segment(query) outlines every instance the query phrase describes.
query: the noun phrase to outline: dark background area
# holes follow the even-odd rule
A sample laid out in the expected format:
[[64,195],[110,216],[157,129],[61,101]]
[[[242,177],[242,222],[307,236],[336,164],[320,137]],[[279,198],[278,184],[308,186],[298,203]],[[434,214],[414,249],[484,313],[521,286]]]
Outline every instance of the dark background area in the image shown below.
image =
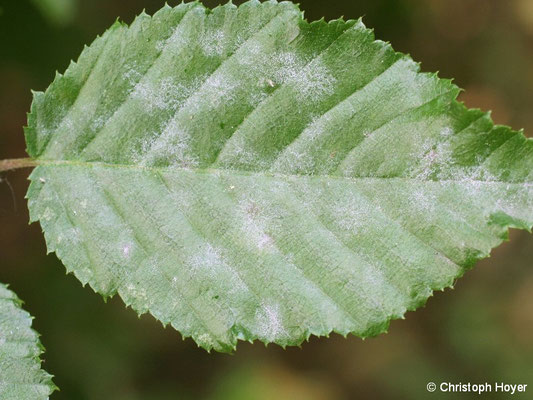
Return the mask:
[[[512,396],[519,399],[533,397],[533,237],[526,232],[511,232],[511,241],[494,250],[491,258],[483,261],[457,283],[455,290],[436,294],[423,309],[407,314],[406,320],[394,321],[387,335],[364,341],[354,337],[313,338],[301,347],[284,350],[274,345],[241,343],[235,355],[208,354],[189,339],[182,341],[180,334],[149,316],[139,318],[116,297],[106,303],[89,288],[83,288],[73,276],[65,276],[65,269],[53,254],[48,256],[39,225],[29,225],[24,195],[27,187],[28,169],[4,174],[0,183],[0,281],[9,284],[25,302],[25,308],[35,316],[34,327],[43,335],[45,369],[56,376],[55,383],[62,389],[51,397],[56,400],[217,399],[398,399],[481,398],[475,394],[443,395],[426,393],[427,382],[528,383],[530,393]],[[440,77],[455,78],[456,83],[467,90],[460,96],[467,106],[493,110],[495,122],[525,129],[526,135],[533,136],[533,0],[300,0],[308,20],[364,16],[364,22],[375,30],[377,38],[391,42],[396,50],[410,53],[425,71],[440,70]],[[119,18],[129,23],[145,8],[148,13],[156,12],[165,2],[157,0],[0,0],[0,159],[25,157],[23,131],[31,101],[30,89],[45,90],[57,71],[64,71],[71,59],[76,59],[84,46]],[[493,394],[482,398],[510,398]],[[211,7],[221,2],[205,1]]]

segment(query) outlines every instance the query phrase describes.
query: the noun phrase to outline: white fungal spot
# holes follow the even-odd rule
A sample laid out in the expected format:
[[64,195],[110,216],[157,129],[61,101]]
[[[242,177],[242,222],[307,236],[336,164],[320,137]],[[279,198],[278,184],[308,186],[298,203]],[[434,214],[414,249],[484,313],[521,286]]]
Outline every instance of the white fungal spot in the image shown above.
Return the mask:
[[452,167],[454,163],[453,158],[453,153],[451,145],[448,141],[444,141],[437,144],[432,140],[426,140],[422,145],[411,154],[411,159],[418,164],[412,168],[411,175],[414,175],[417,179],[426,180],[430,178],[433,173],[438,172],[440,177],[440,171],[449,171]]
[[281,171],[288,170],[303,174],[312,172],[316,166],[316,159],[308,150],[307,146],[298,146],[290,146],[281,152],[271,168],[274,171]]
[[124,257],[129,258],[131,249],[131,247],[130,245],[126,245],[122,247],[122,253]]
[[370,220],[370,216],[376,211],[354,197],[340,201],[338,201],[334,206],[334,213],[337,223],[340,227],[353,233],[360,233],[365,230],[365,227],[374,222]]
[[81,241],[81,232],[79,228],[72,227],[67,229],[64,233],[64,235],[58,235],[57,240],[58,244],[64,242],[64,246],[71,246],[78,245]]
[[308,67],[302,70],[294,77],[297,89],[302,93],[302,100],[307,102],[312,101],[317,101],[321,100],[325,97],[333,94],[335,89],[334,85],[338,81],[329,71],[327,67],[318,60]]
[[128,83],[130,87],[134,87],[137,83],[141,79],[143,74],[139,71],[139,67],[135,61],[132,62],[132,63],[125,66],[127,70],[123,76],[124,78]]
[[208,31],[206,35],[203,35],[200,41],[200,46],[202,50],[206,56],[211,57],[221,56],[223,53],[225,45],[224,41],[225,37],[225,32],[221,29]]
[[174,111],[179,105],[182,94],[187,92],[188,89],[181,84],[175,83],[171,77],[167,77],[155,82],[142,82],[136,85],[132,94],[132,98],[140,101],[147,112],[152,113],[158,110],[163,110]]
[[256,312],[255,317],[255,321],[258,328],[258,337],[272,341],[288,334],[287,333],[283,324],[282,318],[279,305],[275,303],[269,303],[263,302]]
[[141,158],[141,164],[150,166],[158,162],[165,162],[170,165],[174,165],[186,168],[197,166],[198,162],[197,156],[192,152],[191,145],[191,136],[188,131],[179,120],[172,119],[163,130],[160,136],[150,140],[147,140],[143,143],[141,153],[136,157]]
[[446,137],[453,135],[454,132],[452,128],[448,127],[444,127],[440,132],[441,136]]
[[143,288],[130,283],[125,287],[126,291],[130,298],[130,301],[133,301],[139,304],[146,304],[148,297],[145,289]]
[[156,42],[155,47],[158,52],[159,52],[163,51],[167,43],[167,40],[160,40]]
[[267,233],[267,227],[271,219],[267,212],[264,204],[262,205],[248,199],[244,199],[239,202],[239,210],[242,215],[243,226],[242,227],[245,233],[245,237],[250,241],[255,244],[256,247],[261,250],[275,251],[274,239]]
[[186,264],[190,267],[191,271],[200,279],[207,277],[222,282],[222,281],[228,283],[227,293],[241,293],[249,291],[247,287],[238,274],[229,264],[223,255],[221,249],[218,248],[209,243],[206,243],[199,248],[195,255],[189,258]]
[[205,346],[211,347],[215,347],[216,343],[214,339],[208,334],[202,334],[198,336],[196,341],[199,343],[203,344]]
[[434,213],[437,205],[437,197],[425,186],[418,187],[409,194],[409,199],[410,203],[413,207],[418,209],[428,214],[428,218]]
[[284,83],[293,80],[298,77],[304,64],[303,60],[297,57],[296,53],[290,52],[284,52],[273,56],[271,62],[278,67],[275,72],[275,80],[280,83]]
[[95,118],[91,121],[90,130],[94,132],[99,130],[102,129],[110,116],[104,115],[99,115],[99,116]]
[[51,208],[47,207],[41,217],[43,220],[48,221],[52,220],[56,215],[54,211]]
[[226,263],[223,260],[219,250],[213,247],[211,244],[207,244],[204,248],[189,260],[189,264],[194,270],[201,269],[207,269],[211,270]]
[[217,73],[208,78],[202,90],[201,96],[204,97],[202,102],[197,101],[197,106],[203,104],[207,101],[211,109],[220,107],[225,102],[231,99],[232,93],[240,84],[235,78],[223,73]]

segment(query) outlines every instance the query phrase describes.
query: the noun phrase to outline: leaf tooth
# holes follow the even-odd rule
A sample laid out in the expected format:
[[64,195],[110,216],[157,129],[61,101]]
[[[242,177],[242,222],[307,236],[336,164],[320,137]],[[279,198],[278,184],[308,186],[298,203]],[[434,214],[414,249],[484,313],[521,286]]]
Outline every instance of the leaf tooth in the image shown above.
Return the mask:
[[74,68],[76,68],[78,65],[76,61],[71,59],[69,63],[69,65],[67,69],[68,70]]

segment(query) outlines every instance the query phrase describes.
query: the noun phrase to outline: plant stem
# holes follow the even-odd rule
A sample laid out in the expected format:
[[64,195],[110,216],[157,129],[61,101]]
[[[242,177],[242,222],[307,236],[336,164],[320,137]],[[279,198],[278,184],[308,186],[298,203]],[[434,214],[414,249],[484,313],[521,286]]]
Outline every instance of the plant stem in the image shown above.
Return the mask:
[[32,159],[28,158],[22,158],[20,159],[19,159],[0,160],[0,172],[8,171],[18,169],[25,168],[34,167],[38,165],[38,162]]

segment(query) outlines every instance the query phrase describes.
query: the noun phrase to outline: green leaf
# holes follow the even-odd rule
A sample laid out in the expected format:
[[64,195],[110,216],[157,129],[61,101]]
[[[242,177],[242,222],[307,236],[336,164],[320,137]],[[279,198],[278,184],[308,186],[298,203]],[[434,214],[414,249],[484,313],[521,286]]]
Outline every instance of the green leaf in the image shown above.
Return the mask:
[[52,25],[63,26],[70,24],[74,19],[78,6],[78,0],[33,0],[33,2],[43,15]]
[[5,400],[33,400],[46,399],[56,388],[52,381],[51,376],[41,369],[41,362],[39,358],[44,349],[39,341],[38,334],[31,327],[33,318],[21,308],[22,303],[13,292],[4,285],[0,283],[0,399]]
[[207,349],[231,351],[239,339],[296,346],[311,335],[328,335],[330,331],[367,337],[386,331],[389,321],[421,306],[434,291],[452,286],[456,279],[506,237],[508,227],[531,228],[533,221],[533,142],[519,132],[493,124],[488,114],[467,109],[455,100],[460,89],[433,74],[420,74],[418,65],[375,37],[360,21],[305,22],[298,7],[288,2],[249,2],[239,7],[229,4],[210,11],[197,2],[164,8],[152,17],[142,14],[130,27],[118,23],[97,40],[43,93],[36,93],[26,134],[29,155],[41,164],[33,171],[28,196],[32,221],[40,221],[49,247],[78,279],[106,297],[117,294],[139,313],[149,312]]

